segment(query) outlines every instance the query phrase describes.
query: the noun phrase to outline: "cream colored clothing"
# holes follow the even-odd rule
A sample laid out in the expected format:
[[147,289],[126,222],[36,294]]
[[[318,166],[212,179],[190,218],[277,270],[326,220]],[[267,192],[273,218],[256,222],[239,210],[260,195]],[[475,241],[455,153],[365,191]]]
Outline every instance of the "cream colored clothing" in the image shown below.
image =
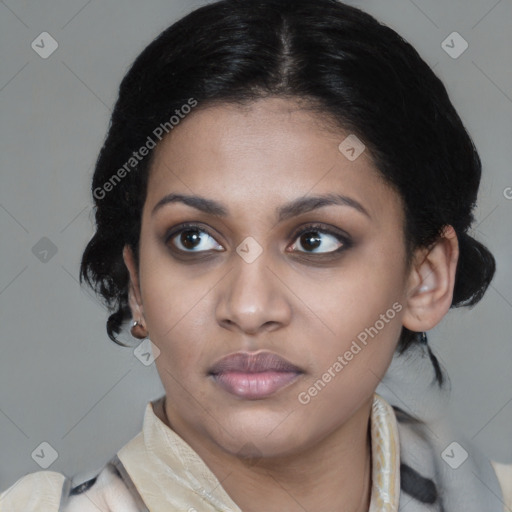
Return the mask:
[[[191,510],[206,511],[241,512],[240,508],[235,504],[224,490],[217,479],[195,452],[147,408],[148,423],[143,432],[117,453],[138,489],[144,489],[145,493],[143,497],[149,509],[153,512],[165,512],[171,504],[177,510],[184,510],[187,505]],[[371,512],[394,512],[398,510],[399,487],[399,473],[398,432],[392,408],[379,396],[375,395],[371,414],[372,472]],[[156,480],[153,475],[160,475]]]
[[[163,398],[147,404],[142,431],[124,446],[94,480],[87,483],[88,489],[78,494],[71,492],[71,481],[63,475],[52,471],[42,471],[24,476],[0,496],[0,512],[214,512],[242,512],[225,491],[218,480],[194,450],[155,414],[155,408],[162,408]],[[371,415],[372,482],[370,512],[397,512],[408,497],[403,495],[400,488],[400,443],[396,417],[392,407],[379,395],[375,393]],[[512,466],[495,465],[509,508],[503,507],[503,511],[512,512]],[[439,510],[420,503],[415,505],[409,498],[407,511]]]

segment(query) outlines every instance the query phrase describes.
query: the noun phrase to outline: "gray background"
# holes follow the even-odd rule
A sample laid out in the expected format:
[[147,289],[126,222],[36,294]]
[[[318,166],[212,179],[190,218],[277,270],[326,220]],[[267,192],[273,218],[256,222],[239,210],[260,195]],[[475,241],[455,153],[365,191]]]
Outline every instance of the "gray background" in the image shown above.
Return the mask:
[[[206,2],[177,0],[125,1],[49,0],[42,2],[7,0],[0,2],[0,56],[1,162],[0,223],[2,250],[0,265],[0,491],[24,474],[41,470],[31,455],[42,441],[50,443],[59,456],[48,469],[83,478],[97,470],[126,442],[140,430],[146,403],[164,393],[154,365],[145,367],[128,348],[119,347],[108,339],[104,326],[106,312],[90,291],[78,285],[78,267],[82,251],[93,232],[89,187],[95,160],[105,135],[120,80],[135,57],[162,30],[191,9]],[[510,0],[386,0],[352,2],[392,27],[414,45],[446,85],[452,99],[479,150],[485,168],[474,235],[491,249],[498,262],[498,272],[484,299],[472,310],[453,310],[430,335],[431,342],[451,378],[452,392],[443,411],[458,433],[498,462],[512,462],[512,345],[510,335],[512,324],[512,198],[510,165],[512,161],[512,4]],[[426,413],[428,400],[417,394],[422,385],[419,378],[409,386],[387,383],[381,391],[412,413]],[[30,46],[42,31],[50,32],[60,46],[48,59],[42,59]],[[467,50],[455,60],[446,53],[440,44],[455,30],[470,44]],[[31,249],[45,236],[58,248],[42,262]]]

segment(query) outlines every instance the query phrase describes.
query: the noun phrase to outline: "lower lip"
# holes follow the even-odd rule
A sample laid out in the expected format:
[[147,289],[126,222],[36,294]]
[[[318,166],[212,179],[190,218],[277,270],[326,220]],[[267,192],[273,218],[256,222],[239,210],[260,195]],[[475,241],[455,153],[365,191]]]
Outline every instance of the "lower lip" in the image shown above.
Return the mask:
[[221,385],[225,390],[232,394],[245,399],[260,399],[265,398],[273,394],[295,380],[301,374],[292,372],[285,372],[268,371],[257,373],[229,372],[218,374],[213,376],[215,381]]

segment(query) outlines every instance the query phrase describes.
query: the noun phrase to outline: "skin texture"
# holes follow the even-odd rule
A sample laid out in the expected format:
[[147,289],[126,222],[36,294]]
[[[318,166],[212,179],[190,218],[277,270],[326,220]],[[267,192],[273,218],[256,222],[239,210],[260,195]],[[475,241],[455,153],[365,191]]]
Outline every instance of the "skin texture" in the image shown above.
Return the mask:
[[[142,322],[161,353],[155,362],[166,393],[165,420],[204,460],[243,512],[265,510],[368,511],[371,490],[369,420],[372,395],[391,361],[403,325],[416,332],[431,329],[440,321],[451,305],[458,252],[457,237],[450,226],[432,248],[416,250],[411,266],[406,265],[403,206],[399,195],[382,180],[367,149],[353,162],[337,149],[348,133],[328,127],[323,118],[290,99],[266,98],[244,107],[225,104],[195,110],[156,149],[143,211],[140,244],[140,267],[136,266],[129,246],[122,252],[131,277],[129,300],[134,318]],[[279,355],[302,369],[302,375],[267,399],[242,399],[223,390],[207,372],[220,357],[240,351],[253,352],[265,350]],[[379,331],[306,405],[298,400],[349,348],[359,333],[373,325],[395,304],[395,315]],[[298,198],[337,193],[361,203],[368,215],[349,205],[327,205],[279,222],[275,209]],[[221,202],[229,214],[221,218],[176,201],[151,213],[156,204],[168,193],[195,195]],[[200,242],[186,246],[179,243],[191,239],[178,234],[166,242],[166,233],[183,222],[200,223]],[[249,264],[235,251],[246,237],[253,237],[263,252]],[[348,236],[350,243],[340,241],[323,228]],[[323,226],[308,229],[303,237],[294,234],[316,222]],[[343,252],[327,254],[343,246]]]

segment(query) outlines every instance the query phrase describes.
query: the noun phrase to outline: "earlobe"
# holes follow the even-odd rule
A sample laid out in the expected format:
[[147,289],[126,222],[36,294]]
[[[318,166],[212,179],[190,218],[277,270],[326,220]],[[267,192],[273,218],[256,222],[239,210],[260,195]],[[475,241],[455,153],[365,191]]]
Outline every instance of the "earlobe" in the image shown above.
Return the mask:
[[429,249],[419,249],[416,254],[409,278],[407,302],[403,319],[403,324],[407,329],[417,332],[426,331],[437,325],[448,311],[452,302],[459,251],[456,233],[452,226],[446,226],[439,238]]

